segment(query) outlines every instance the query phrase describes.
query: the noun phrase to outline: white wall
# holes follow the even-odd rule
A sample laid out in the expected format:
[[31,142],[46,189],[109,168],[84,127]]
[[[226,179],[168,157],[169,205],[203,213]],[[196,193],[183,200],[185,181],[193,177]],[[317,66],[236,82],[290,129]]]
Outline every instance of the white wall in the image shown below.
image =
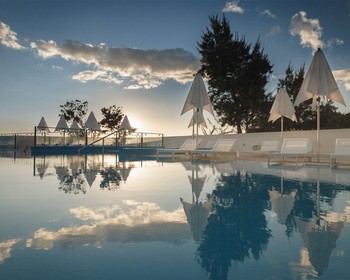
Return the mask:
[[[262,144],[263,140],[280,140],[283,138],[311,138],[314,143],[313,148],[316,153],[317,149],[316,140],[317,134],[315,129],[310,131],[289,131],[283,132],[283,136],[281,136],[281,132],[274,132],[252,133],[240,134],[218,135],[199,135],[198,138],[203,139],[200,146],[204,148],[209,141],[215,141],[219,138],[234,138],[238,140],[235,145],[235,149],[241,152],[250,152],[253,150],[253,146]],[[333,153],[335,148],[335,139],[340,138],[350,138],[350,129],[334,129],[330,130],[320,130],[320,153]],[[164,146],[168,148],[179,148],[186,138],[192,138],[192,136],[174,136],[170,137],[164,136]]]

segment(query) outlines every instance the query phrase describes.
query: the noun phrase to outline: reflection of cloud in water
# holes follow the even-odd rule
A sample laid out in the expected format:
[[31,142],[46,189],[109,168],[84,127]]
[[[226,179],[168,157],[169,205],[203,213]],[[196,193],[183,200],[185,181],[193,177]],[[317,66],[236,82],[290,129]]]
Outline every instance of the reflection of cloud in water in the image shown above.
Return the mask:
[[312,277],[316,277],[319,275],[318,274],[310,262],[308,250],[304,247],[303,247],[300,252],[300,263],[290,262],[290,267],[294,276],[293,279],[309,279],[310,275]]
[[102,247],[102,241],[127,243],[136,242],[164,241],[174,243],[179,243],[186,239],[190,238],[191,234],[189,230],[183,210],[180,208],[170,212],[163,210],[155,203],[143,202],[139,202],[127,200],[123,202],[123,207],[116,205],[109,207],[90,208],[86,207],[71,208],[70,213],[79,220],[93,222],[89,225],[66,227],[62,228],[56,231],[52,231],[42,228],[35,232],[33,238],[27,240],[27,247],[31,247],[48,250],[53,248],[55,242],[64,248],[70,248],[81,245],[91,245],[97,247]]
[[13,247],[16,243],[20,241],[20,239],[9,239],[9,240],[1,242],[0,243],[0,264],[2,264],[6,258],[12,257],[11,256],[11,252]]

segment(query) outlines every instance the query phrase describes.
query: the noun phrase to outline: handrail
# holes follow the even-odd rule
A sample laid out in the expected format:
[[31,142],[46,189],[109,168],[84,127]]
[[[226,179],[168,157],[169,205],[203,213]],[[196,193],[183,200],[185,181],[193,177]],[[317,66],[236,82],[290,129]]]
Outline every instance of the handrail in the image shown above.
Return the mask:
[[115,131],[103,137],[98,139],[87,145],[86,145],[83,147],[79,149],[78,150],[78,155],[80,155],[80,151],[88,147],[89,146],[91,146],[96,143],[102,140],[103,140],[108,137],[114,134],[115,133],[119,132],[117,131]]

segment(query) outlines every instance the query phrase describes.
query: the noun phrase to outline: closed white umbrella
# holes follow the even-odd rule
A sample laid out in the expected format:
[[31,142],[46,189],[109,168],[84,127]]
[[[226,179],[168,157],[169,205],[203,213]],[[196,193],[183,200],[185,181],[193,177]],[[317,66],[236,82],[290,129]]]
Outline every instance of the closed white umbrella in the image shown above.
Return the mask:
[[43,118],[45,117],[42,117],[37,127],[40,131],[47,132],[49,132],[49,129],[45,119]]
[[93,112],[91,111],[86,122],[85,121],[84,127],[85,129],[93,131],[101,131],[100,125],[99,125]]
[[65,143],[65,131],[68,131],[69,129],[68,125],[63,115],[61,115],[59,120],[56,126],[55,131],[63,131],[63,146]]
[[294,104],[296,106],[305,101],[311,99],[317,100],[316,111],[317,109],[317,152],[319,155],[320,145],[319,141],[320,121],[320,101],[325,101],[332,100],[346,106],[344,99],[340,91],[324,54],[322,50],[318,49],[314,55],[313,59],[306,75],[304,79]]
[[202,77],[198,72],[195,77],[187,97],[182,110],[181,115],[191,110],[197,111],[196,118],[197,118],[193,123],[197,124],[197,138],[198,136],[198,127],[202,122],[197,119],[204,115],[203,114],[204,109],[205,110],[210,113],[214,116],[213,109]]
[[125,115],[123,120],[121,124],[119,129],[122,130],[126,130],[130,132],[134,131],[133,130],[132,126],[131,126],[129,121],[127,115]]
[[282,137],[283,129],[283,120],[285,116],[293,121],[297,121],[297,119],[295,113],[295,109],[293,104],[285,88],[281,88],[278,92],[276,96],[273,104],[270,111],[270,115],[268,121],[275,122],[277,119],[281,118],[281,135]]
[[55,130],[58,131],[64,131],[69,129],[69,128],[65,119],[63,115],[61,115],[59,120],[56,126]]
[[70,128],[70,131],[73,132],[77,132],[81,130],[81,128],[77,122],[78,121],[74,120]]

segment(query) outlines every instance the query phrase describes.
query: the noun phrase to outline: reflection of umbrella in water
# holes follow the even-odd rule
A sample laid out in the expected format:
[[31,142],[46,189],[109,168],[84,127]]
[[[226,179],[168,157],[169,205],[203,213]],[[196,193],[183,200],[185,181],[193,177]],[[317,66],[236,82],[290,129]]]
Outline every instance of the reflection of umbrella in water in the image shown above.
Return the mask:
[[134,166],[130,165],[126,166],[126,162],[122,162],[122,164],[118,166],[118,170],[120,174],[123,181],[126,182],[128,177],[129,177],[131,170]]
[[199,113],[194,115],[197,119],[197,120],[192,123],[198,124],[197,125],[197,130],[196,137],[198,137],[198,128],[201,123],[198,119],[200,117],[203,116],[203,110],[205,110],[210,113],[214,116],[214,113],[205,85],[202,77],[198,72],[195,76],[195,77],[187,97],[182,110],[181,115],[191,110],[193,110]]
[[283,133],[283,121],[285,116],[293,121],[297,121],[293,104],[285,88],[281,88],[278,92],[276,96],[270,111],[270,116],[268,120],[269,121],[275,122],[277,119],[281,118],[281,137]]
[[192,173],[190,177],[189,175],[189,180],[191,184],[192,190],[192,203],[185,202],[181,197],[180,200],[183,206],[187,219],[192,231],[194,240],[196,241],[200,241],[202,233],[207,223],[207,219],[211,211],[212,199],[210,199],[204,203],[198,201],[200,195],[202,191],[206,178],[206,176],[201,176],[203,177],[198,176],[198,172],[199,168],[197,165],[195,166],[192,165]]
[[49,166],[50,165],[46,162],[45,157],[42,157],[39,164],[35,160],[36,164],[36,167],[40,178],[43,179],[44,176]]
[[296,106],[305,101],[311,99],[316,100],[317,120],[317,153],[319,156],[320,148],[320,141],[319,137],[320,127],[320,101],[322,100],[325,102],[332,100],[337,102],[346,106],[345,102],[336,82],[333,75],[325,56],[322,50],[318,49],[315,54],[312,61],[307,73],[304,79],[294,104]]
[[275,189],[271,190],[269,190],[269,194],[272,207],[272,210],[277,214],[278,222],[281,224],[286,224],[286,220],[287,218],[294,206],[295,199],[297,192],[297,190],[293,190],[290,194],[285,194],[283,189],[284,179],[282,175],[281,180],[281,190],[280,192]]
[[60,183],[64,182],[65,177],[68,173],[68,171],[66,167],[62,166],[55,166],[56,175],[57,175],[59,182]]
[[320,212],[320,189],[319,170],[319,166],[317,166],[318,175],[316,185],[316,200],[317,210],[316,215],[313,215],[311,221],[308,222],[298,217],[296,220],[296,225],[298,229],[301,233],[304,244],[307,249],[309,254],[309,258],[310,262],[317,272],[320,277],[328,266],[330,257],[334,248],[336,247],[336,243],[341,233],[342,229],[344,225],[344,221],[340,219],[335,217],[331,221],[324,219],[328,217],[321,217]]
[[194,240],[200,242],[202,233],[206,226],[208,217],[211,211],[212,203],[212,198],[206,202],[204,203],[201,202],[197,204],[193,204],[186,202],[181,198],[180,199],[180,200],[183,205],[183,206],[187,219],[192,231]]
[[88,170],[84,173],[85,175],[85,177],[87,182],[90,187],[92,186],[95,180],[98,173],[98,171],[94,170]]

